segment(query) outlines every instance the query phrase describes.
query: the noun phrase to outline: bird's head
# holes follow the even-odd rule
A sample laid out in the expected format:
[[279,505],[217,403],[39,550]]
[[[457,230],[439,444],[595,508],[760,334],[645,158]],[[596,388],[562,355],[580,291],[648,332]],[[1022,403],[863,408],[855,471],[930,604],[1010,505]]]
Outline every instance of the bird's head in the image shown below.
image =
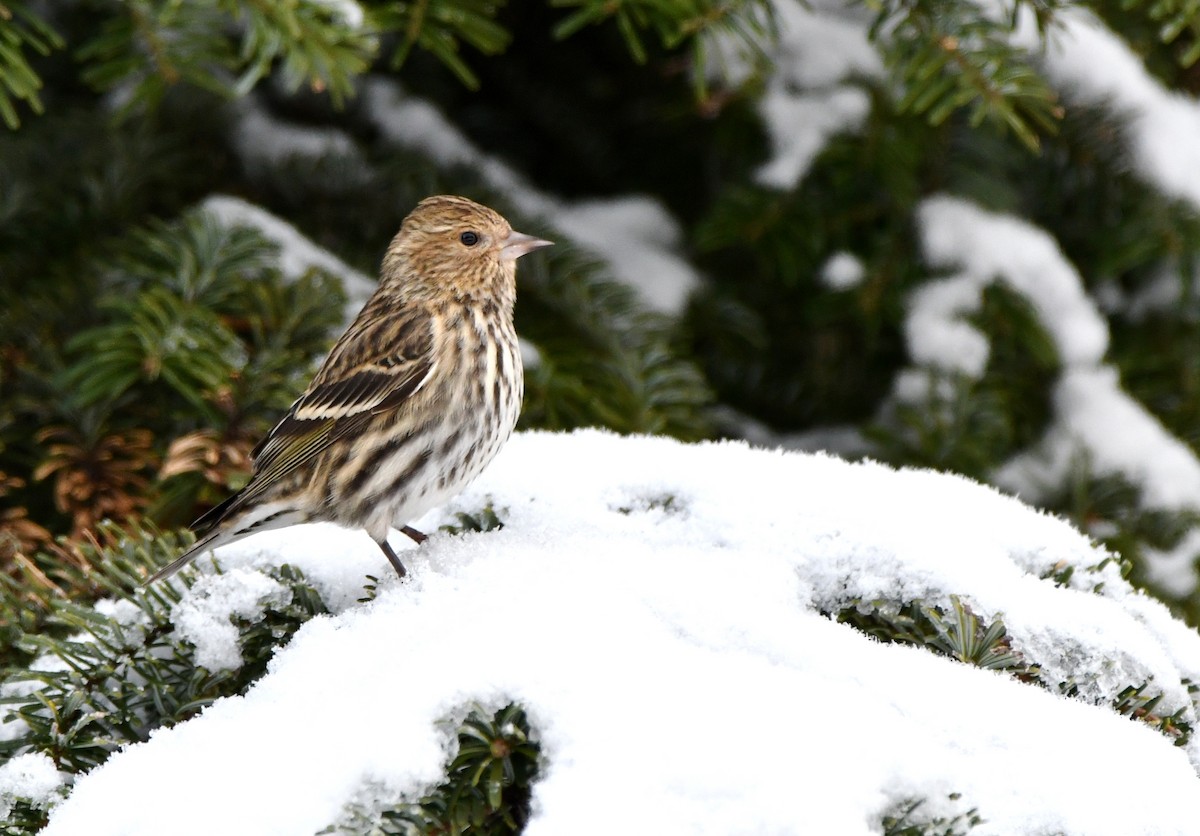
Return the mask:
[[515,262],[521,255],[553,243],[532,236],[513,231],[509,223],[496,211],[463,197],[440,195],[423,199],[404,220],[399,232],[390,245],[384,259],[383,281],[398,282],[409,294],[470,296],[497,294],[511,299],[515,292]]

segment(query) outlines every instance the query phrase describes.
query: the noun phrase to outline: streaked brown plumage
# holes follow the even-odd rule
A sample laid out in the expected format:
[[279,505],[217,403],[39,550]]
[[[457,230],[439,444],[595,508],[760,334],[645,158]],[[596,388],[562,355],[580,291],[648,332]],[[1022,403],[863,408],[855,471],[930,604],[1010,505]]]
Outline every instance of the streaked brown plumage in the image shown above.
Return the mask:
[[496,212],[460,196],[435,196],[422,201],[405,220],[383,258],[380,286],[326,358],[306,391],[254,451],[254,473],[246,487],[192,524],[200,538],[186,553],[151,577],[148,583],[170,575],[201,553],[264,530],[321,520],[367,531],[403,578],[406,571],[385,538],[394,525],[419,542],[426,538],[406,524],[455,494],[478,475],[512,433],[524,391],[521,358],[512,319],[515,296],[515,261],[523,254],[551,243],[517,232]]

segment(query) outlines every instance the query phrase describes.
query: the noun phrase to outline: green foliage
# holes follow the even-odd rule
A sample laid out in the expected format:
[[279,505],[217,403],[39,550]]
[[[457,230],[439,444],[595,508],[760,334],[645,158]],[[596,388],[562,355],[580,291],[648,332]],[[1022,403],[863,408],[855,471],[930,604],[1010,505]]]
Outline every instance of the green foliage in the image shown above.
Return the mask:
[[1144,501],[1142,489],[1119,475],[1098,473],[1089,457],[1080,455],[1075,457],[1066,482],[1047,491],[1040,501],[1043,506],[1070,521],[1116,555],[1121,574],[1139,587],[1150,590],[1189,623],[1200,623],[1200,596],[1195,593],[1182,597],[1156,584],[1146,570],[1148,550],[1169,551],[1179,546],[1187,534],[1200,524],[1200,510],[1185,508],[1170,510],[1152,507]]
[[[847,624],[883,642],[905,644],[924,648],[938,655],[985,669],[1005,672],[1019,681],[1039,686],[1073,698],[1081,698],[1079,684],[1073,681],[1060,682],[1048,680],[1037,660],[1028,660],[1014,648],[1001,619],[986,623],[966,606],[958,596],[951,595],[951,610],[919,600],[899,603],[855,601],[843,606],[834,614],[838,622]],[[1188,709],[1181,708],[1167,716],[1155,712],[1163,693],[1152,690],[1148,681],[1126,687],[1113,696],[1109,706],[1119,714],[1144,722],[1179,746],[1187,745],[1193,732],[1192,726],[1185,718]],[[1072,576],[1059,570],[1050,574],[1058,585],[1066,585]],[[1185,682],[1195,704],[1197,689],[1193,684]],[[1102,564],[1091,568],[1097,571],[1104,568]],[[1098,585],[1092,589],[1098,593],[1102,587]]]
[[104,313],[113,320],[113,324],[87,330],[72,338],[65,346],[75,360],[64,377],[63,388],[73,393],[81,407],[121,398],[138,381],[152,384],[160,380],[171,390],[202,411],[213,392],[237,370],[244,360],[238,341],[209,310],[198,306],[190,306],[166,289],[152,287],[130,300],[115,300]]
[[537,347],[540,360],[526,371],[526,393],[521,426],[563,430],[596,423],[621,432],[668,434],[683,438],[702,438],[708,430],[702,408],[709,401],[709,392],[699,372],[673,344],[672,324],[666,317],[640,309],[630,288],[594,276],[593,269],[564,247],[548,255],[545,262],[522,265],[521,289],[524,294],[517,313],[517,330]]
[[880,6],[873,25],[874,37],[889,31],[887,57],[892,74],[903,79],[904,91],[896,106],[899,112],[924,116],[932,125],[940,125],[956,111],[967,107],[971,126],[977,127],[987,120],[1013,132],[1030,150],[1037,151],[1041,144],[1040,133],[1052,133],[1063,113],[1051,88],[1032,64],[1027,53],[1009,41],[1022,9],[1033,13],[1043,33],[1061,4],[1056,0],[1025,0],[1013,3],[1007,20],[997,21],[983,8],[950,0],[921,0]]
[[1052,416],[1050,394],[1061,369],[1056,348],[1027,300],[1000,284],[985,288],[981,310],[971,318],[973,325],[990,338],[988,365],[979,380],[960,373],[929,368],[926,392],[912,399],[897,399],[868,430],[876,455],[889,461],[955,471],[979,479],[987,479],[995,465],[1040,440]]
[[935,653],[982,668],[1008,672],[1020,679],[1030,682],[1038,673],[1037,667],[1026,662],[1020,654],[1013,650],[1002,621],[998,619],[986,625],[956,596],[951,596],[952,613],[947,613],[942,607],[918,601],[905,603],[897,608],[848,606],[839,610],[836,617],[839,623],[846,623],[882,641],[903,643],[923,647]]
[[[800,429],[816,425],[858,422],[873,414],[891,386],[902,355],[901,325],[908,293],[924,276],[910,219],[920,195],[918,162],[910,154],[928,139],[928,127],[912,119],[896,124],[873,118],[862,136],[833,139],[796,190],[786,193],[737,185],[719,195],[694,235],[712,283],[693,300],[686,324],[691,343],[720,399],[781,428]],[[825,289],[818,278],[823,265],[837,252],[850,252],[864,264],[865,277],[857,287],[836,292]]]
[[33,111],[40,114],[43,108],[39,93],[42,83],[22,50],[28,48],[42,55],[48,55],[52,49],[62,48],[63,42],[59,35],[43,20],[29,9],[29,4],[20,0],[8,0],[0,5],[0,115],[10,129],[18,128],[20,120],[13,101],[25,101]]
[[476,513],[458,512],[454,515],[458,522],[454,524],[441,525],[439,530],[455,535],[460,535],[466,533],[477,533],[498,530],[504,528],[504,523],[502,519],[497,513],[492,504],[488,503]]
[[[173,85],[185,83],[223,95],[245,94],[276,65],[283,83],[292,91],[305,84],[315,89],[326,90],[338,102],[352,92],[352,79],[368,69],[375,50],[375,38],[341,16],[335,5],[306,0],[295,2],[263,0],[247,3],[224,0],[180,3],[169,0],[132,0],[105,17],[96,35],[81,46],[77,55],[85,62],[84,80],[99,90],[128,88],[127,104],[156,105]],[[228,37],[231,30],[241,33],[239,43]]]
[[551,0],[551,6],[576,9],[554,27],[556,38],[567,38],[586,26],[610,19],[614,21],[631,55],[640,63],[647,62],[648,52],[641,33],[648,30],[655,34],[662,47],[672,50],[690,42],[692,50],[693,80],[698,92],[703,93],[709,52],[714,45],[714,36],[722,36],[735,42],[741,53],[765,63],[764,45],[774,36],[772,7],[764,0],[734,0],[728,3],[697,0],[669,4],[647,0]]
[[[11,436],[0,429],[0,469],[23,480],[14,501],[35,510],[47,507],[52,497],[58,511],[77,521],[92,517],[85,506],[96,501],[98,486],[107,485],[112,497],[103,513],[124,516],[144,502],[120,497],[138,482],[121,475],[127,469],[144,472],[160,461],[166,465],[151,513],[161,522],[176,524],[193,518],[196,502],[214,501],[249,467],[248,450],[303,387],[312,363],[327,347],[342,318],[343,293],[339,279],[315,270],[288,281],[276,266],[278,247],[254,230],[227,227],[205,211],[191,210],[172,223],[154,221],[107,244],[107,254],[78,269],[68,254],[61,267],[74,269],[66,294],[57,297],[44,288],[25,294],[20,284],[0,292],[17,324],[4,337],[5,350],[25,359],[6,380]],[[36,435],[16,432],[17,426],[51,427]],[[67,533],[66,520],[56,520],[51,533]],[[82,479],[92,487],[81,493],[70,487]],[[149,433],[149,450],[131,443]],[[60,266],[51,259],[42,268],[54,275]],[[54,518],[43,512],[36,517],[50,523]],[[209,435],[194,438],[198,427]]]
[[495,20],[497,13],[505,4],[505,0],[418,0],[414,2],[397,2],[386,5],[376,14],[380,25],[401,35],[400,42],[393,53],[391,64],[394,69],[401,68],[415,45],[436,57],[466,86],[473,90],[479,87],[479,79],[460,56],[460,42],[465,42],[487,56],[502,53],[511,42],[511,33]]
[[48,812],[24,799],[16,799],[13,804],[8,814],[0,824],[0,836],[26,836],[39,832],[48,822]]
[[[926,799],[909,799],[895,805],[881,820],[884,836],[963,836],[985,821],[974,808],[949,818],[940,816],[928,817],[919,810],[926,803]],[[961,798],[958,794],[950,794],[949,800],[956,802]]]
[[[434,57],[470,89],[478,88],[479,79],[460,54],[463,43],[487,56],[504,52],[513,35],[497,18],[505,0],[421,0],[364,6],[304,0],[201,0],[182,4],[173,0],[134,0],[68,12],[68,28],[84,35],[74,53],[83,66],[81,79],[99,91],[121,90],[121,113],[156,107],[173,88],[186,84],[227,97],[244,95],[274,71],[287,91],[304,87],[329,95],[336,105],[354,93],[354,81],[373,66],[383,36],[395,39],[390,64],[398,70],[416,46]],[[612,18],[634,57],[643,63],[648,55],[639,31],[652,29],[667,50],[689,43],[693,48],[697,89],[703,88],[707,35],[718,32],[736,39],[743,51],[762,56],[761,44],[771,33],[769,6],[764,0],[740,0],[734,3],[701,0],[675,5],[652,2],[597,3],[590,0],[553,0],[551,5],[579,7],[555,26],[555,37],[562,39],[586,27]],[[41,79],[22,52],[26,47],[44,55],[66,43],[21,0],[8,0],[0,11],[0,114],[11,129],[20,125],[12,100],[25,101],[39,114]]]
[[344,823],[326,829],[323,833],[358,833],[411,835],[421,834],[477,834],[481,836],[504,836],[521,832],[530,813],[531,786],[538,774],[540,746],[530,739],[530,727],[523,708],[511,704],[488,716],[479,706],[473,709],[457,729],[457,752],[446,768],[447,780],[419,801],[404,803],[380,811],[357,805],[347,809]]
[[1193,732],[1193,726],[1184,720],[1185,709],[1181,708],[1170,715],[1161,715],[1154,713],[1164,695],[1149,690],[1149,682],[1144,682],[1136,686],[1128,686],[1118,693],[1113,704],[1114,709],[1122,715],[1141,720],[1169,738],[1174,738],[1176,746],[1186,746]]
[[[121,538],[114,530],[114,545],[88,560],[98,570],[88,580],[118,604],[103,611],[62,597],[48,596],[43,600],[46,609],[35,632],[23,632],[4,652],[5,658],[41,658],[37,669],[17,667],[4,671],[4,695],[0,700],[5,716],[22,721],[21,731],[0,742],[0,755],[10,757],[36,751],[50,756],[60,770],[74,774],[97,765],[123,745],[146,739],[152,729],[186,720],[219,697],[240,693],[265,672],[269,658],[308,618],[327,611],[318,594],[297,571],[286,566],[270,573],[288,592],[284,605],[266,604],[262,619],[236,621],[244,664],[234,670],[210,671],[197,666],[193,645],[176,635],[169,615],[195,576],[183,575],[183,582],[141,587],[147,574],[177,556],[182,545],[180,538],[155,536],[144,532]],[[12,586],[3,588],[5,610],[20,606]]]
[[1141,7],[1148,18],[1157,25],[1161,41],[1166,44],[1183,43],[1177,60],[1184,67],[1190,66],[1200,60],[1200,2],[1196,0],[1159,0],[1149,3],[1144,3],[1137,0],[1120,0],[1124,11]]

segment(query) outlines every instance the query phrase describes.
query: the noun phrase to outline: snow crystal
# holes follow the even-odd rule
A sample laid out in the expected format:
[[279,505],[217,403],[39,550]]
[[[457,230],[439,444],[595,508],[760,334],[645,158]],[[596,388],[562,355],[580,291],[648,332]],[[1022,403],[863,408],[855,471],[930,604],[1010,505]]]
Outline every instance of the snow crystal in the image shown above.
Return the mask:
[[101,599],[95,605],[96,611],[111,618],[119,625],[124,628],[141,628],[144,624],[145,612],[132,601],[123,599],[115,601],[108,599]]
[[251,621],[258,620],[267,605],[283,605],[290,599],[290,592],[277,581],[258,572],[238,569],[225,574],[203,576],[195,585],[186,597],[173,607],[170,618],[178,636],[196,647],[196,664],[211,671],[231,670],[240,666],[243,661],[238,643],[239,632],[232,619],[236,617]]
[[431,104],[408,95],[393,81],[378,78],[367,81],[363,95],[365,114],[388,140],[424,152],[443,166],[469,165],[477,169],[490,186],[505,195],[519,212],[552,225],[578,245],[605,260],[616,279],[633,288],[650,308],[671,315],[679,315],[701,277],[679,253],[682,234],[677,221],[652,197],[635,195],[603,200],[567,201],[542,193],[504,163],[481,152]]
[[225,195],[211,195],[200,204],[202,209],[215,215],[221,222],[231,226],[239,225],[253,228],[280,246],[279,266],[285,277],[296,279],[312,268],[321,269],[341,278],[347,297],[345,312],[347,324],[352,320],[376,288],[378,282],[354,269],[326,250],[317,246],[290,224],[262,209],[239,198]]
[[6,818],[12,810],[13,803],[18,799],[25,799],[36,807],[45,808],[55,797],[56,792],[64,781],[50,757],[40,753],[31,753],[17,756],[0,765],[0,819]]
[[835,290],[846,290],[859,286],[865,277],[865,268],[861,261],[850,252],[840,251],[832,255],[825,263],[819,272],[819,277],[826,287]]
[[[157,834],[244,833],[259,836],[315,832],[338,820],[349,800],[416,798],[439,779],[448,756],[446,728],[470,704],[493,710],[514,699],[526,708],[544,754],[528,834],[608,833],[612,823],[595,815],[595,799],[620,793],[623,817],[645,832],[721,834],[735,832],[872,834],[884,812],[907,798],[931,798],[931,811],[953,791],[985,818],[980,834],[1059,832],[1092,836],[1193,833],[1200,816],[1200,752],[1086,700],[1108,702],[1117,687],[1149,681],[1164,697],[1160,709],[1196,721],[1182,678],[1196,675],[1200,638],[1113,574],[1099,591],[1057,587],[1045,568],[1074,565],[1079,576],[1108,556],[1066,523],[960,477],[723,443],[696,445],[588,431],[567,435],[519,434],[467,492],[414,524],[425,531],[490,504],[505,523],[501,530],[457,536],[439,533],[404,555],[412,575],[401,584],[366,536],[326,526],[271,531],[218,551],[223,565],[243,568],[269,559],[301,565],[319,587],[339,587],[350,600],[369,571],[381,578],[376,598],[304,625],[245,696],[219,700],[199,716],[120,752],[79,780],[71,796],[54,810],[46,834]],[[1002,617],[1017,651],[1055,671],[1095,675],[1083,701],[902,645],[886,645],[819,614],[864,600],[948,602],[955,594],[984,619]]]

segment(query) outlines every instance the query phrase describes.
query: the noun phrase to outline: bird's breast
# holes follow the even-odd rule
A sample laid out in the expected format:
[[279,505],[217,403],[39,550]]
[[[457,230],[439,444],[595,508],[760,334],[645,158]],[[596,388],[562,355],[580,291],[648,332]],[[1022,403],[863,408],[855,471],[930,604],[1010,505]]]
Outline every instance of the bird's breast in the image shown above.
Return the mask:
[[460,492],[482,472],[512,433],[519,415],[523,391],[523,373],[518,341],[510,319],[488,315],[489,311],[465,310],[444,318],[435,329],[434,360],[430,381],[391,418],[388,430],[363,437],[351,456],[367,468],[355,480],[343,482],[334,501],[344,509],[357,509],[361,518],[353,523],[372,530],[383,524],[397,526],[408,523]]

